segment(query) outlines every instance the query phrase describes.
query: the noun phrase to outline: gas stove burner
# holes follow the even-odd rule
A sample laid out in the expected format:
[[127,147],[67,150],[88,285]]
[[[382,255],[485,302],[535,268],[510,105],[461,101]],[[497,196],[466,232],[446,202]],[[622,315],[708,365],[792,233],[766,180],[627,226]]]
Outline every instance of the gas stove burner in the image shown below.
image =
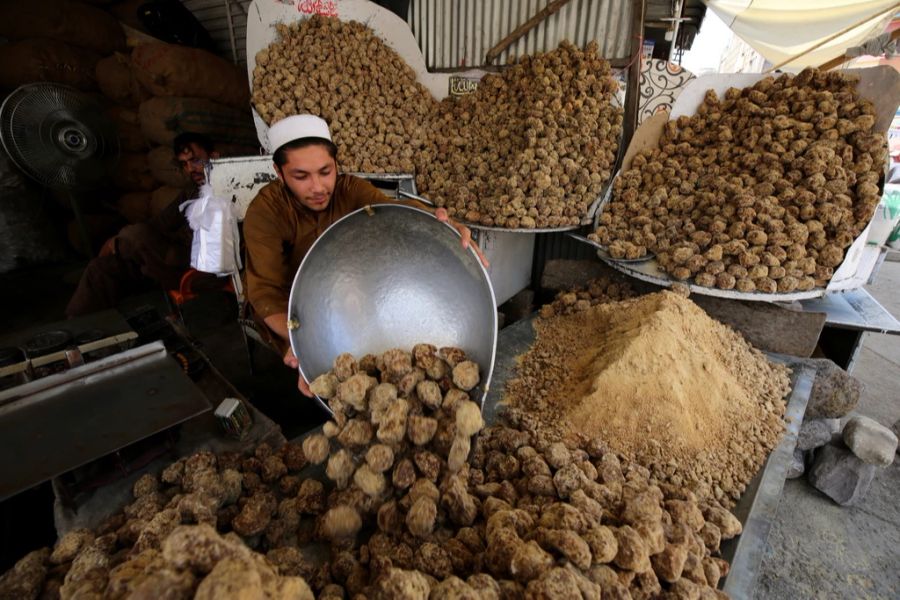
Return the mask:
[[73,341],[72,336],[69,332],[62,330],[52,330],[40,333],[29,339],[24,345],[24,350],[29,358],[33,358],[65,350]]
[[107,336],[105,332],[99,329],[89,329],[75,336],[75,344],[79,346],[103,339]]
[[0,348],[0,367],[5,367],[19,363],[25,360],[26,358],[24,351],[20,348],[14,346],[10,347],[6,347]]

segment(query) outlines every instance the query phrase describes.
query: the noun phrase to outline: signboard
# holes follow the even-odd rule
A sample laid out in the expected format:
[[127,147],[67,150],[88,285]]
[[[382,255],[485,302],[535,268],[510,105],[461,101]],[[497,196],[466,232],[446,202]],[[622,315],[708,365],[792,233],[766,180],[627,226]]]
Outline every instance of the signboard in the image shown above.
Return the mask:
[[451,96],[464,96],[475,92],[478,88],[479,82],[479,78],[474,78],[452,75],[449,79],[449,92]]
[[289,0],[277,0],[284,4],[296,4],[297,11],[304,15],[317,15],[331,17],[337,17],[338,13],[337,4],[338,0],[293,0],[293,3]]

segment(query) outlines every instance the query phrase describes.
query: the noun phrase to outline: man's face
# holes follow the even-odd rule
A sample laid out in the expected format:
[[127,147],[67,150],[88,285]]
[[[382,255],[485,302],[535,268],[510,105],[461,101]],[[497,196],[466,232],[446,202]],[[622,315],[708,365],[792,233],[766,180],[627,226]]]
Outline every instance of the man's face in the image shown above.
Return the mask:
[[336,162],[331,156],[325,146],[317,144],[287,151],[287,162],[280,168],[276,166],[276,170],[284,183],[303,206],[315,211],[325,210],[329,204],[336,184],[337,170]]
[[212,158],[217,158],[218,154],[214,152],[210,154],[197,144],[192,143],[177,155],[176,159],[183,171],[196,185],[200,186],[205,183],[205,164]]

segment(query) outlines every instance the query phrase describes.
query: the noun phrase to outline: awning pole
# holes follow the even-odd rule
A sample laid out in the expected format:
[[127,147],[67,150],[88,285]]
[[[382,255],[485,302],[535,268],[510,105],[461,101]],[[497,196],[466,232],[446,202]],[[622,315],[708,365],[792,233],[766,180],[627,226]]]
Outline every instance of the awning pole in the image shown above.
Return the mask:
[[234,30],[234,25],[231,10],[231,0],[225,0],[225,5],[227,22],[233,59],[234,64],[238,65],[238,57],[236,45],[236,40]]
[[900,1],[888,9],[872,16],[868,16],[857,22],[820,41],[798,54],[785,60],[769,69],[764,73],[770,73],[820,47],[852,30],[868,22],[884,16],[900,8]]
[[[819,70],[826,71],[841,65],[854,57],[848,56],[846,53],[823,64],[818,67]],[[890,33],[890,40],[893,41],[900,39],[900,28]]]

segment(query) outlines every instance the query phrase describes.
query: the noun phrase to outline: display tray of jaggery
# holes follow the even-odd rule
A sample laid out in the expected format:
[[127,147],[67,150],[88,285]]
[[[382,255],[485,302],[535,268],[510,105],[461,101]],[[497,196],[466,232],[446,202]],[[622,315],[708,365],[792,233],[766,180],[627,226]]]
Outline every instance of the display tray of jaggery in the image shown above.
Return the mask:
[[665,286],[681,281],[694,293],[746,300],[785,301],[819,297],[827,292],[858,288],[866,282],[879,250],[866,245],[869,226],[882,193],[887,146],[886,134],[900,97],[900,74],[887,67],[829,72],[808,69],[796,75],[730,74],[704,76],[693,81],[676,100],[670,115],[662,113],[646,121],[636,132],[607,198],[602,203],[590,240],[605,248],[599,257],[615,268],[638,279]]

